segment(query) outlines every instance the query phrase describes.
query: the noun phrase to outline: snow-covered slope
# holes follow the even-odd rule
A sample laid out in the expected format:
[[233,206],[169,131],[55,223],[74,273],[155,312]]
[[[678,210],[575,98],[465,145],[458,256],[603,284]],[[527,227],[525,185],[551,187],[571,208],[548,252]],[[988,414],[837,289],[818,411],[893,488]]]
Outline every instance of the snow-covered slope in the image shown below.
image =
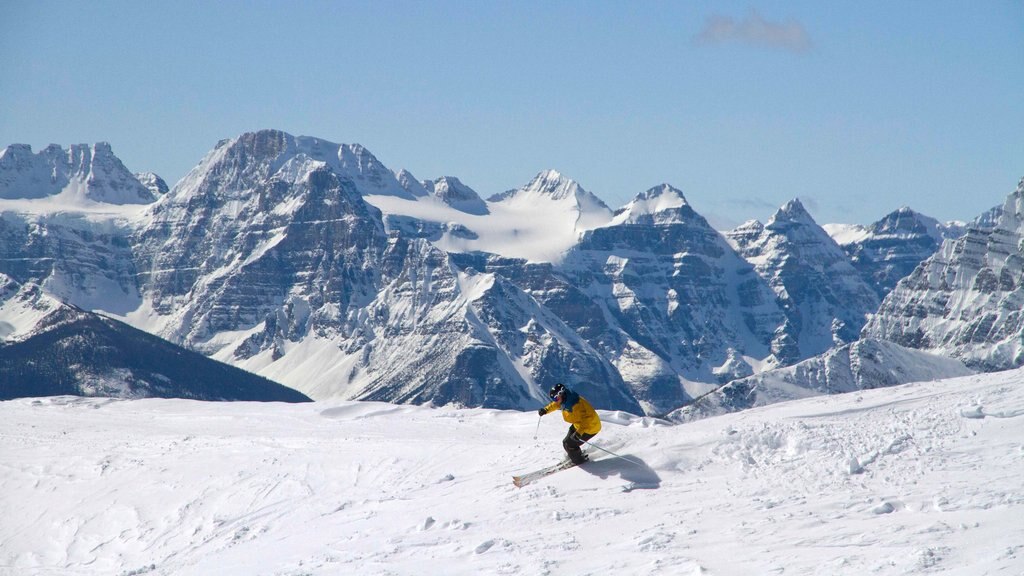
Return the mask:
[[839,394],[875,388],[968,375],[974,372],[957,360],[905,348],[891,342],[869,339],[863,339],[828,351],[821,355],[790,366],[770,370],[731,382],[694,403],[670,414],[668,418],[674,421],[683,422],[785,401],[827,394]]
[[41,396],[73,395],[130,398],[162,397],[214,400],[309,401],[307,397],[292,389],[228,365],[222,364],[106,317],[61,303],[35,284],[21,284],[0,273],[0,399]]
[[556,461],[565,425],[553,415],[543,419],[535,441],[536,416],[522,413],[340,402],[291,405],[160,400],[118,401],[61,397],[0,402],[0,436],[4,470],[0,477],[0,573],[88,575],[385,575],[576,574],[730,575],[763,574],[853,576],[1021,574],[1024,569],[1024,499],[1019,484],[1024,472],[1024,392],[1018,371],[803,400],[677,426],[605,412],[603,431],[593,441],[630,459],[613,459],[599,452],[596,461],[517,490],[509,477]]
[[[521,188],[493,196],[484,203],[472,190],[454,178],[442,178],[426,186],[407,184],[407,196],[372,194],[365,199],[383,212],[390,231],[398,230],[427,238],[441,250],[459,253],[481,251],[536,262],[560,262],[567,250],[578,243],[584,232],[608,224],[612,218],[612,211],[598,198],[570,179],[553,170],[548,170],[538,174],[531,182]],[[426,197],[416,196],[414,192],[422,188],[430,192]],[[411,181],[407,173],[399,173],[405,183]]]
[[5,274],[0,273],[0,345],[10,342],[19,341],[29,336],[44,318],[64,306],[59,300],[49,295],[39,286],[35,284],[21,284]]

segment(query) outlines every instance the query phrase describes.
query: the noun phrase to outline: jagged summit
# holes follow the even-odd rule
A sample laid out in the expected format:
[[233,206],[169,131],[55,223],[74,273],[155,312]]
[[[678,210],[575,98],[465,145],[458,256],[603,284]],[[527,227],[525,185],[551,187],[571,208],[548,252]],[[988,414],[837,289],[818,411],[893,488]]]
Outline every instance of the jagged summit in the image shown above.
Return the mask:
[[540,199],[559,201],[568,201],[583,206],[601,206],[610,213],[610,208],[599,198],[585,189],[576,181],[563,175],[557,171],[548,169],[539,173],[526,185],[518,189],[508,191],[491,197],[488,201],[495,202],[505,201],[513,198]]
[[770,227],[778,223],[789,222],[798,222],[808,224],[817,225],[814,219],[806,209],[804,205],[798,198],[794,198],[779,208],[776,212],[770,219],[767,226]]
[[296,137],[279,130],[267,129],[243,134],[233,139],[221,140],[213,150],[175,186],[172,195],[193,193],[205,182],[225,191],[241,192],[253,188],[266,179],[279,173],[286,178],[289,172],[299,175],[312,169],[300,167],[311,162],[325,164],[341,177],[351,180],[362,195],[392,195],[411,199],[415,196],[401,184],[395,175],[364,147],[358,144],[338,144],[315,137],[301,136]]
[[148,204],[155,200],[155,195],[134,176],[114,154],[109,143],[99,142],[93,145],[83,144],[72,145],[67,150],[53,143],[35,155],[30,146],[22,144],[12,145],[0,152],[0,199],[37,199],[59,196],[64,203],[73,206],[88,202],[119,205],[134,204]]
[[485,203],[475,191],[461,182],[457,177],[445,176],[428,183],[426,187],[433,195],[449,205],[461,211],[477,215],[486,215],[489,211]]
[[144,172],[140,173],[136,173],[135,176],[146,188],[152,192],[155,198],[161,197],[169,191],[169,187],[163,179],[158,175],[152,172]]
[[[423,182],[404,170],[394,173],[362,146],[263,129],[221,141],[186,177],[147,209],[112,209],[121,220],[61,215],[44,219],[29,211],[0,217],[0,271],[19,283],[32,282],[56,297],[87,310],[100,310],[176,343],[318,396],[526,408],[554,381],[600,383],[589,397],[609,402],[605,408],[665,413],[719,383],[801,360],[854,338],[877,301],[836,243],[818,226],[799,200],[786,203],[766,225],[752,220],[729,234],[731,245],[696,212],[681,191],[665,183],[642,192],[617,214],[575,181],[554,170],[541,171],[524,186],[487,202],[453,175]],[[27,146],[12,146],[0,156],[0,180],[9,181],[19,161],[31,165],[35,158],[57,158],[68,174],[88,165],[93,184],[113,154],[102,144],[83,149],[52,146],[36,155]],[[976,275],[982,288],[1020,282],[1013,269],[993,267]],[[1005,232],[1009,217],[1023,211],[1011,203],[994,238],[1004,252],[1016,240]],[[910,213],[903,210],[883,230],[915,229]],[[161,190],[156,179],[130,176],[136,185]],[[5,319],[0,332],[19,333],[19,324]]]
[[617,212],[612,225],[627,223],[644,224],[654,224],[689,223],[707,226],[706,220],[694,211],[681,191],[668,184],[662,184],[651,188],[639,194],[627,205]]
[[766,278],[782,303],[788,318],[787,331],[791,337],[775,353],[785,364],[822,353],[833,346],[856,340],[867,316],[877,308],[879,301],[878,295],[862,278],[840,246],[817,224],[797,198],[783,205],[762,229],[758,223],[749,222],[742,227],[727,234],[732,246],[754,266],[762,277]]
[[546,170],[541,172],[525,187],[525,191],[530,192],[534,192],[548,195],[557,200],[578,195],[582,189],[577,182],[564,176],[557,171],[553,170]]
[[422,197],[431,194],[428,188],[431,183],[428,181],[419,181],[412,173],[405,169],[402,169],[395,173],[395,177],[404,190],[415,197]]

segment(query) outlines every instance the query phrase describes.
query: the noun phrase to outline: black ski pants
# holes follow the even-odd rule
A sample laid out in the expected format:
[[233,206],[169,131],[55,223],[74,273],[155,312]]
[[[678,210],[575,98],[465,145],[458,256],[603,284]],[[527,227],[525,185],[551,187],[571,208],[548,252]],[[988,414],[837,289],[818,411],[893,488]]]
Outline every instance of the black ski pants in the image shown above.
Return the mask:
[[580,447],[587,441],[595,436],[592,434],[587,434],[578,432],[573,425],[570,425],[568,432],[563,441],[563,446],[570,460],[575,464],[579,464],[585,461],[584,456]]

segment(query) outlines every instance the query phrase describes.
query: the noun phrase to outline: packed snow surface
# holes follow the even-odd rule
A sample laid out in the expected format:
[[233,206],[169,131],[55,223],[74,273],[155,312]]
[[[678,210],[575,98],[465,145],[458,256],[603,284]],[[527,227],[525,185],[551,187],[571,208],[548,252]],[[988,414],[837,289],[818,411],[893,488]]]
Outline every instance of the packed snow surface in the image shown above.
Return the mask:
[[610,412],[601,413],[605,428],[593,441],[625,457],[616,459],[598,451],[595,461],[517,489],[510,477],[557,461],[565,425],[555,414],[538,421],[533,413],[335,401],[296,405],[57,397],[0,402],[0,574],[145,574],[292,575],[669,574],[676,575],[851,574],[1024,574],[1024,388],[1016,371],[802,400],[676,426]]

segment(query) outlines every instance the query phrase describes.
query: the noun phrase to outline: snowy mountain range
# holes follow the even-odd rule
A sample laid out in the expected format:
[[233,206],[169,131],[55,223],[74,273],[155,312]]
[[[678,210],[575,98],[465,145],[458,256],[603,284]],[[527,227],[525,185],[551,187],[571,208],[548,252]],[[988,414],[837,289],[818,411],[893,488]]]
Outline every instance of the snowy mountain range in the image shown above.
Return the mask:
[[[155,174],[131,174],[105,145],[49,148],[35,156],[27,146],[12,146],[0,154],[0,271],[18,284],[36,285],[57,300],[119,320],[179,345],[286,385],[316,399],[339,398],[526,409],[539,405],[548,386],[560,381],[578,389],[601,408],[662,415],[725,383],[791,365],[856,342],[865,324],[876,338],[919,347],[913,338],[880,335],[875,313],[895,277],[930,255],[927,244],[953,229],[902,210],[850,237],[850,228],[822,229],[796,199],[781,208],[765,225],[754,221],[723,234],[711,228],[678,190],[665,183],[637,195],[629,205],[615,211],[574,181],[550,169],[520,188],[484,198],[454,176],[421,181],[405,170],[390,171],[365,148],[266,130],[222,141],[171,190]],[[906,280],[891,293],[906,294]]]

